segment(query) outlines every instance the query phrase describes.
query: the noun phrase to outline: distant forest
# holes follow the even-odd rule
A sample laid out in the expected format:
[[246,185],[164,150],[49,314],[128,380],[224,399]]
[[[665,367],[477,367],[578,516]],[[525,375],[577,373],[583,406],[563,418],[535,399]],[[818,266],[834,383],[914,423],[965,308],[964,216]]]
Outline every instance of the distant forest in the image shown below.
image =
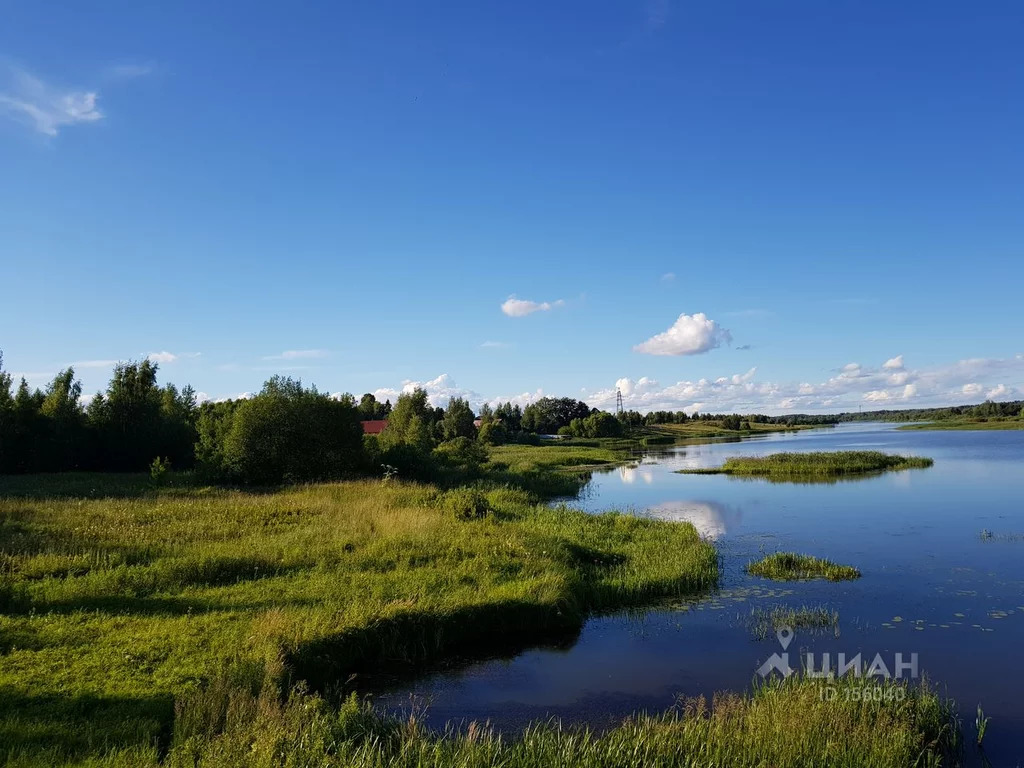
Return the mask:
[[[273,376],[253,398],[198,403],[194,388],[157,385],[158,364],[148,360],[118,364],[106,389],[83,404],[82,387],[72,368],[59,372],[45,389],[32,389],[23,377],[16,387],[0,356],[0,473],[76,471],[151,471],[157,479],[169,469],[195,469],[213,481],[268,484],[390,472],[425,479],[452,467],[469,474],[486,459],[486,446],[508,442],[537,443],[544,434],[590,439],[622,437],[652,425],[710,421],[732,430],[749,429],[749,424],[823,425],[849,421],[923,421],[962,418],[996,418],[1022,415],[1023,401],[926,409],[850,412],[833,415],[688,414],[683,411],[625,412],[614,415],[575,399],[545,397],[524,407],[510,402],[481,406],[476,414],[464,398],[452,398],[445,408],[432,406],[421,388],[380,404],[369,392],[357,401],[352,395],[330,396],[291,378]],[[362,421],[387,420],[380,435],[364,435]]]

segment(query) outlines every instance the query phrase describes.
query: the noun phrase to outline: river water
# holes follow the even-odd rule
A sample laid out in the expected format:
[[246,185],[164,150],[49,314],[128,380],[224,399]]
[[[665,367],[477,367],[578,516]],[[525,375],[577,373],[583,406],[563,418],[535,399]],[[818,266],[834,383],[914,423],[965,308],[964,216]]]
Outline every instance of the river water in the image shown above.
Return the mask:
[[[396,712],[415,708],[420,719],[435,727],[478,720],[510,732],[530,721],[550,718],[607,728],[636,710],[660,711],[671,707],[678,697],[749,688],[763,662],[782,648],[774,631],[759,639],[752,629],[754,611],[779,607],[822,607],[839,612],[839,631],[798,631],[789,652],[794,661],[811,651],[821,665],[823,652],[873,659],[877,653],[894,673],[897,652],[905,661],[917,654],[918,670],[958,702],[968,743],[974,739],[974,714],[979,703],[991,720],[985,742],[990,760],[999,767],[1024,763],[1024,431],[900,431],[890,424],[870,423],[651,451],[632,465],[596,475],[572,504],[593,512],[615,509],[672,520],[689,520],[718,546],[722,561],[721,587],[708,596],[588,619],[578,638],[559,646],[528,649],[512,657],[463,663],[436,670],[377,694],[376,702]],[[784,451],[871,450],[933,457],[935,466],[831,484],[776,483],[717,475],[680,475],[676,469],[719,465],[726,457]],[[858,566],[864,577],[854,582],[774,582],[747,575],[743,566],[765,554],[786,549]]]

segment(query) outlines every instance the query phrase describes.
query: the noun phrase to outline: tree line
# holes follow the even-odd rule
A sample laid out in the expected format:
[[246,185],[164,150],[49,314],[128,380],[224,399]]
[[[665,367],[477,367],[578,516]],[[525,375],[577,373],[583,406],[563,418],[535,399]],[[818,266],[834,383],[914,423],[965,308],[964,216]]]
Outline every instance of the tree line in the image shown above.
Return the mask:
[[[289,377],[273,376],[255,396],[245,399],[198,403],[194,388],[157,384],[158,364],[149,360],[116,364],[107,388],[83,406],[82,387],[72,367],[60,372],[45,389],[31,389],[23,377],[16,387],[0,356],[0,473],[80,471],[166,472],[166,468],[194,469],[213,481],[270,484],[393,472],[406,476],[427,478],[441,469],[453,467],[472,472],[486,459],[486,446],[512,441],[536,442],[539,434],[559,432],[588,438],[621,435],[622,425],[614,417],[571,398],[544,398],[523,408],[510,402],[480,408],[479,422],[467,400],[453,396],[445,408],[432,406],[422,388],[382,403],[367,392],[357,402],[352,395],[330,396]],[[380,436],[364,435],[361,421],[386,419],[387,424]]]

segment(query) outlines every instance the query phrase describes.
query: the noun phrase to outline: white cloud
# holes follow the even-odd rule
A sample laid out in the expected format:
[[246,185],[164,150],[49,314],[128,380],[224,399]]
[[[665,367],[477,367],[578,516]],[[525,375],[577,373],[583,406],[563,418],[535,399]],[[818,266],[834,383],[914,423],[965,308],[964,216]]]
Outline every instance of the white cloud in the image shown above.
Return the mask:
[[986,400],[1008,399],[1010,396],[1015,394],[1014,390],[1008,387],[1004,384],[1000,384],[993,388],[986,393]]
[[323,358],[329,356],[329,351],[322,349],[303,349],[301,350],[287,350],[277,355],[264,356],[263,360],[290,360],[313,359]]
[[537,302],[519,299],[512,295],[501,305],[501,311],[508,316],[513,317],[522,317],[540,311],[548,311],[554,308],[563,306],[565,302],[561,299],[551,302]]
[[882,367],[886,370],[900,370],[904,368],[904,359],[902,354],[886,361]]
[[673,282],[676,278],[675,273],[671,272],[667,272],[661,276],[660,281],[664,283]]
[[621,378],[616,381],[616,389],[620,391],[624,397],[642,394],[653,391],[657,391],[660,386],[657,381],[646,377],[642,377],[635,382],[631,379],[627,378]]
[[179,356],[173,353],[166,351],[160,351],[162,352],[150,353],[147,358],[152,362],[159,363],[170,363],[179,359]]
[[382,401],[390,399],[393,403],[402,394],[410,394],[416,389],[423,389],[427,394],[429,402],[436,407],[445,407],[451,398],[456,397],[464,398],[472,404],[477,404],[485,402],[485,398],[473,391],[459,388],[454,380],[447,373],[443,373],[429,381],[404,380],[400,389],[390,388],[377,389],[373,393],[377,400]]
[[700,354],[720,346],[722,342],[729,343],[732,339],[731,334],[703,313],[697,313],[692,316],[682,313],[667,331],[657,334],[641,344],[634,346],[633,350],[644,354],[677,356]]
[[979,383],[969,383],[964,385],[961,390],[962,394],[973,397],[981,394],[985,390]]
[[865,400],[873,402],[882,402],[890,399],[890,394],[884,390],[874,390],[866,393],[862,396]]
[[83,123],[96,122],[104,117],[97,107],[98,93],[94,91],[67,89],[52,86],[23,70],[10,68],[7,77],[7,82],[0,91],[0,112],[29,125],[38,132],[50,136],[57,136],[62,127]]
[[507,342],[489,340],[484,342],[480,346],[481,348],[492,349],[506,348],[510,346]]

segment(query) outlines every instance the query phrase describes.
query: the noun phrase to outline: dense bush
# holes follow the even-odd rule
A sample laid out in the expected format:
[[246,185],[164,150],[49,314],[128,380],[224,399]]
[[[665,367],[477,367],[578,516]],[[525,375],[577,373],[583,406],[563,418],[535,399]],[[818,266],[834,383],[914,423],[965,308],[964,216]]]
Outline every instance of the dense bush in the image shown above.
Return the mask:
[[603,411],[595,411],[586,417],[573,419],[570,424],[557,430],[559,435],[581,438],[601,438],[622,437],[624,430],[622,422],[611,414]]
[[434,457],[442,464],[452,467],[456,467],[466,471],[471,474],[477,472],[488,457],[487,450],[483,444],[465,437],[459,437],[440,444],[433,452]]
[[494,421],[489,421],[482,424],[478,431],[477,438],[479,442],[489,445],[503,445],[508,439],[508,431],[502,422]]
[[362,431],[358,412],[351,398],[335,399],[312,388],[305,390],[300,381],[275,376],[267,382],[259,394],[238,404],[230,413],[230,426],[215,425],[216,419],[202,420],[201,427],[206,430],[199,439],[209,469],[230,479],[252,484],[271,484],[336,478],[356,473],[365,467]]
[[491,505],[483,492],[474,488],[463,487],[443,493],[440,497],[439,502],[442,509],[448,514],[458,519],[467,520],[482,519],[491,513]]

